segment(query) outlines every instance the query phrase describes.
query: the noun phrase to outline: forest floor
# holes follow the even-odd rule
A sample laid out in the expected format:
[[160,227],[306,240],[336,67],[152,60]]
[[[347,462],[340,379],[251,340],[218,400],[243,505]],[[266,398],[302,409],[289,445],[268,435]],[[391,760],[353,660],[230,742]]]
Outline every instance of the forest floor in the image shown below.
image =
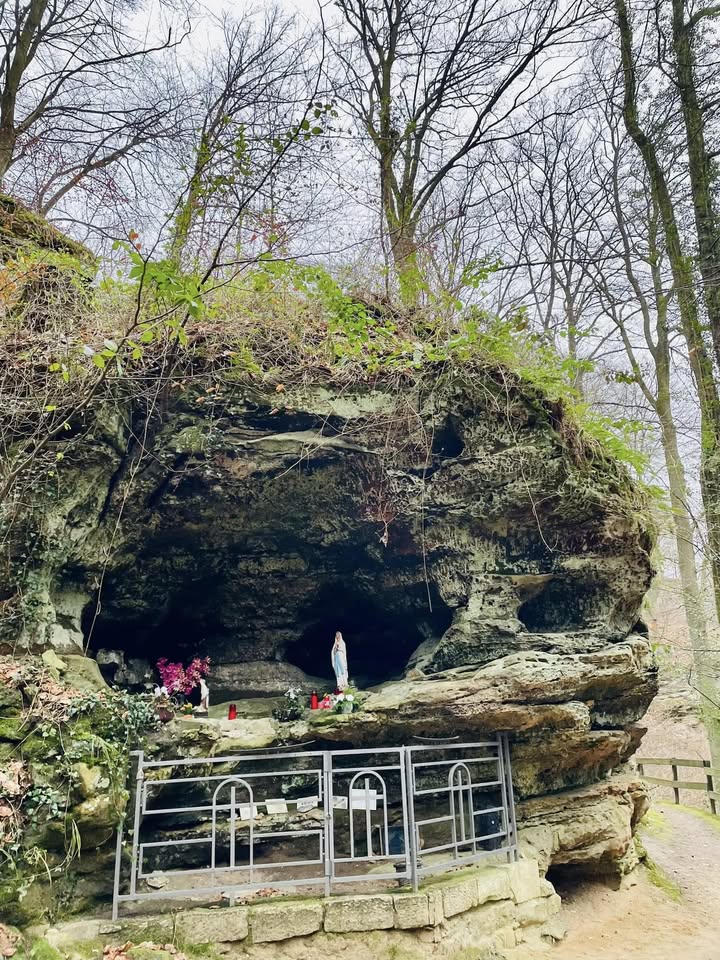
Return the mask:
[[641,836],[648,853],[650,866],[639,868],[620,892],[613,891],[599,883],[555,884],[563,899],[563,917],[568,928],[567,938],[547,953],[554,960],[710,960],[720,960],[720,819],[692,808],[676,807],[671,804],[658,804],[643,824]]

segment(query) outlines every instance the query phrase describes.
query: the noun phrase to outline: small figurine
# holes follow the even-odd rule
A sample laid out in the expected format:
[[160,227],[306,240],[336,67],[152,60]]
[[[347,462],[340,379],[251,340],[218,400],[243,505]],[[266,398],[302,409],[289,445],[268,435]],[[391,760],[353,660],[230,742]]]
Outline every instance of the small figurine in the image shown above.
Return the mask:
[[195,712],[198,714],[207,715],[209,710],[209,688],[204,678],[202,676],[199,681],[200,693],[200,703]]
[[337,689],[342,692],[349,685],[348,676],[347,654],[346,645],[341,632],[337,630],[331,654],[332,663],[336,678]]

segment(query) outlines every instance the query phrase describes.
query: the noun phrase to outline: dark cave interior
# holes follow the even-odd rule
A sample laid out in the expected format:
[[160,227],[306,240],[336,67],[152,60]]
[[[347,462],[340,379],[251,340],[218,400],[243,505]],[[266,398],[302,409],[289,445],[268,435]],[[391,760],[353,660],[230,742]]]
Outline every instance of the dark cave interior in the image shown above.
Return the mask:
[[452,621],[452,611],[441,601],[434,586],[429,589],[425,583],[400,584],[367,577],[367,571],[354,583],[320,573],[295,585],[288,579],[285,592],[277,583],[253,584],[245,597],[242,582],[233,583],[231,591],[223,579],[182,576],[175,584],[168,578],[162,604],[152,605],[149,598],[137,598],[130,610],[122,599],[128,595],[121,575],[108,577],[100,603],[88,603],[83,616],[83,631],[92,653],[103,660],[103,651],[121,651],[130,670],[119,670],[113,660],[100,664],[107,680],[138,689],[149,684],[146,664],[152,668],[160,657],[185,663],[196,656],[210,656],[213,663],[223,665],[223,688],[229,697],[235,694],[227,675],[231,664],[238,676],[238,689],[245,689],[242,663],[266,663],[268,681],[277,674],[278,688],[289,684],[279,665],[290,665],[312,678],[332,680],[330,654],[336,630],[342,632],[347,644],[350,680],[363,689],[402,676],[409,658],[422,642],[431,637],[440,638]]
[[411,655],[427,636],[442,636],[452,620],[451,611],[436,598],[431,612],[424,586],[410,592],[401,606],[397,597],[384,599],[380,591],[372,596],[359,590],[329,583],[322,587],[304,614],[305,627],[297,640],[288,644],[284,655],[286,660],[311,675],[326,672],[335,632],[340,630],[348,646],[349,671],[351,680],[364,687],[401,676]]

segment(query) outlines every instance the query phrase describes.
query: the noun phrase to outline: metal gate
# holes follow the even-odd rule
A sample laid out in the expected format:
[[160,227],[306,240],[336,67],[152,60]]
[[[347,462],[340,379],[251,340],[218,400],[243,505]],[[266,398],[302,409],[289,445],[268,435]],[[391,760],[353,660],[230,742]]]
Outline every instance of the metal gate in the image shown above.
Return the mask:
[[131,754],[136,763],[132,819],[118,828],[112,916],[123,902],[220,894],[228,898],[265,888],[322,888],[327,896],[339,884],[395,880],[417,886],[420,878],[497,854],[513,860],[518,853],[507,735],[500,735],[482,742],[457,744],[444,742],[410,746],[322,751],[250,751],[230,756],[148,761],[141,751]]

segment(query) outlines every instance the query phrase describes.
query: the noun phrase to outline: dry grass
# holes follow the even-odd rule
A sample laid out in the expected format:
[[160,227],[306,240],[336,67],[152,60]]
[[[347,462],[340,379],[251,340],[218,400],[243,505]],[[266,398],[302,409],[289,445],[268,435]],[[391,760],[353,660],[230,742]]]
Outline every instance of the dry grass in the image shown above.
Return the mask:
[[373,427],[387,430],[387,447],[427,455],[430,444],[418,397],[432,395],[442,380],[468,384],[502,418],[521,427],[530,408],[550,423],[578,467],[595,461],[607,469],[609,495],[636,498],[598,439],[584,431],[560,398],[548,398],[540,381],[528,373],[532,348],[502,341],[498,335],[483,337],[484,316],[475,314],[465,325],[440,305],[407,311],[357,292],[350,299],[326,273],[317,284],[288,270],[279,274],[258,264],[204,291],[196,315],[159,285],[106,280],[93,286],[67,263],[42,262],[53,271],[41,281],[19,261],[6,262],[4,270],[17,272],[11,284],[0,285],[0,501],[6,501],[20,477],[27,477],[39,462],[42,476],[53,476],[52,456],[64,456],[61,444],[84,437],[91,412],[109,403],[148,412],[180,390],[203,403],[224,388],[250,386],[269,391],[325,383],[337,390],[381,387],[397,397],[398,415]]

